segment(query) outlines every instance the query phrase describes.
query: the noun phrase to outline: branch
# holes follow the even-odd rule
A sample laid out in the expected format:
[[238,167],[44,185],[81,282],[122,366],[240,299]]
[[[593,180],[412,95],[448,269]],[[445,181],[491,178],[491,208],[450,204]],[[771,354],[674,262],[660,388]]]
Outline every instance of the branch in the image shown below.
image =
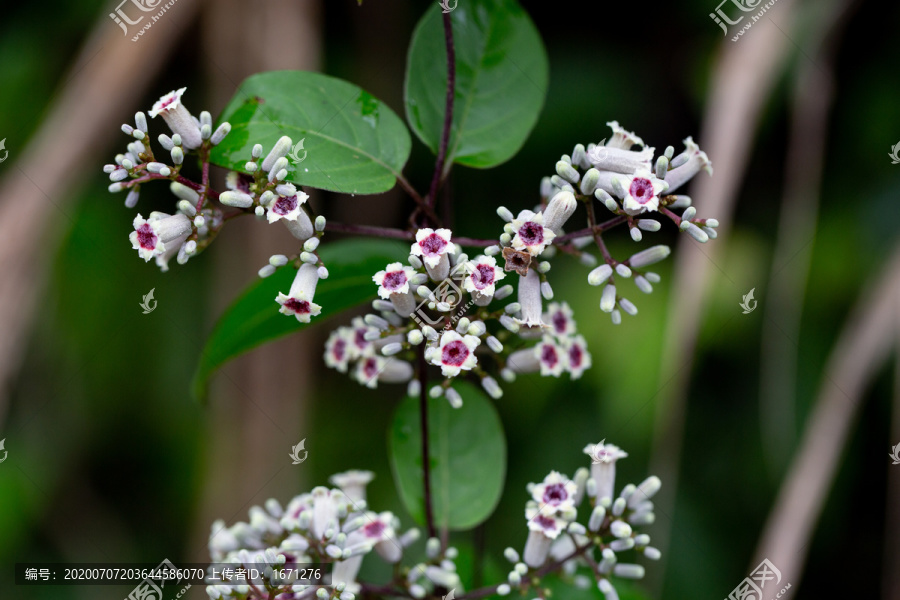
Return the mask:
[[424,500],[427,526],[429,537],[436,538],[436,531],[432,503],[430,475],[430,463],[428,419],[428,394],[427,385],[428,381],[427,366],[424,351],[424,344],[418,349],[419,367],[420,399],[420,423],[422,446]]
[[[411,241],[415,239],[415,234],[410,231],[384,227],[354,224],[350,224],[328,221],[326,224],[326,231],[332,231],[336,232],[376,237],[409,240]],[[486,247],[497,244],[497,240],[489,240],[454,236],[453,241],[461,246],[478,247]]]
[[443,172],[452,123],[455,91],[455,52],[451,22],[449,13],[444,13],[443,18],[448,70],[444,122],[441,140],[434,172],[427,200],[428,206],[433,207],[435,203],[436,197],[440,182],[444,174]]
[[596,232],[603,232],[608,230],[625,222],[627,217],[621,216],[617,217],[591,227],[557,237],[553,241],[554,244],[563,244],[572,240],[593,235]]

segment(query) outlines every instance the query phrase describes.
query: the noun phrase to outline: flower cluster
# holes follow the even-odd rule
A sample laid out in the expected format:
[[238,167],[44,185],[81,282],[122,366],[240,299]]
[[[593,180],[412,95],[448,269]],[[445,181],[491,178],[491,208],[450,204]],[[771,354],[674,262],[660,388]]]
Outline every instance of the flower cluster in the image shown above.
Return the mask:
[[[399,535],[400,521],[390,512],[369,511],[366,500],[366,486],[375,477],[372,472],[353,470],[331,476],[330,481],[336,488],[319,487],[295,497],[284,508],[276,499],[269,499],[263,507],[255,506],[249,510],[250,522],[239,522],[229,527],[221,520],[213,524],[209,542],[210,557],[217,568],[228,564],[234,569],[255,570],[262,575],[243,584],[236,583],[207,585],[207,593],[213,599],[305,600],[313,597],[352,600],[362,591],[357,576],[364,558],[374,550],[383,561],[396,566],[394,584],[407,597],[424,598],[439,588],[463,590],[454,561],[459,553],[454,547],[443,547],[438,538],[430,538],[425,545],[425,560],[409,568],[399,565],[406,549],[420,538],[419,530],[413,528]],[[286,581],[275,577],[279,566],[305,564],[331,564],[332,585],[328,586]]]
[[[552,290],[545,278],[549,264],[528,270],[519,280],[517,301],[498,307],[491,305],[509,297],[514,291],[513,286],[504,282],[508,275],[493,256],[485,254],[469,258],[454,241],[450,229],[418,229],[406,264],[397,262],[387,265],[372,277],[379,297],[371,306],[378,313],[355,319],[352,327],[338,327],[326,342],[325,361],[328,366],[351,375],[362,384],[374,388],[379,382],[397,383],[413,380],[418,352],[422,351],[428,364],[439,367],[444,380],[429,391],[433,397],[445,396],[452,406],[461,407],[462,398],[450,385],[452,378],[468,373],[476,374],[487,392],[494,398],[502,397],[502,390],[489,369],[512,381],[518,373],[540,372],[544,375],[558,376],[567,369],[575,379],[590,365],[591,359],[584,337],[577,335],[571,309],[566,303],[552,303],[544,313],[543,300],[552,297]],[[410,394],[419,393],[418,382],[414,380],[410,384]]]
[[[263,507],[255,506],[249,510],[249,522],[239,522],[227,528],[222,520],[213,524],[208,547],[213,562],[262,571],[259,567],[307,563],[333,563],[332,581],[340,599],[352,600],[359,589],[356,577],[365,556],[374,550],[385,561],[394,564],[401,560],[404,548],[419,538],[418,530],[412,529],[398,536],[399,520],[390,512],[375,513],[369,510],[365,499],[365,487],[374,475],[367,471],[351,471],[332,476],[331,482],[339,488],[316,487],[310,492],[294,497],[284,508],[276,499],[269,499]],[[270,575],[249,580],[246,584],[220,584],[207,586],[210,598],[276,598],[280,600],[312,598],[322,586],[300,584],[276,579]]]
[[[689,197],[672,194],[702,170],[713,172],[707,155],[688,137],[685,150],[676,156],[671,145],[654,161],[654,148],[646,147],[640,138],[611,121],[612,137],[600,144],[578,145],[555,165],[557,173],[541,182],[541,204],[516,215],[502,205],[496,212],[506,222],[498,240],[468,240],[466,244],[481,248],[481,253],[470,258],[448,228],[425,227],[391,236],[413,238],[407,263],[392,262],[373,275],[375,312],[333,332],[326,345],[325,364],[342,372],[350,372],[363,385],[410,382],[410,393],[420,393],[415,380],[421,351],[427,364],[439,367],[444,380],[429,390],[433,397],[445,396],[454,407],[463,403],[450,381],[461,375],[475,375],[492,398],[503,396],[497,377],[512,382],[518,374],[531,373],[557,377],[566,371],[576,380],[592,363],[584,337],[577,333],[571,310],[565,302],[551,303],[555,294],[548,278],[552,258],[559,252],[571,254],[593,268],[586,278],[591,286],[604,286],[599,305],[618,324],[622,313],[637,314],[636,305],[619,293],[616,278],[632,279],[640,291],[650,293],[660,277],[646,268],[668,257],[669,246],[653,245],[620,262],[610,255],[601,236],[616,225],[627,225],[634,241],[642,241],[643,232],[659,231],[661,224],[650,216],[661,213],[700,243],[716,236],[715,219],[698,219]],[[266,154],[262,145],[254,145],[242,172],[228,172],[225,191],[217,193],[209,185],[210,150],[227,136],[232,126],[224,122],[213,131],[211,115],[205,111],[196,119],[183,103],[184,87],[163,96],[147,114],[163,118],[173,135],[158,135],[159,144],[171,155],[171,164],[159,162],[149,144],[146,114],[137,112],[134,125],[121,127],[134,141],[104,169],[111,178],[110,192],[129,190],[125,206],[136,207],[143,182],[166,179],[177,200],[174,213],[137,214],[129,240],[145,262],[153,258],[164,271],[173,257],[180,265],[208,246],[229,218],[249,213],[270,224],[281,223],[300,242],[300,251],[293,255],[277,254],[258,273],[266,278],[282,267],[296,269],[290,289],[274,297],[280,312],[307,324],[323,310],[314,300],[318,282],[330,274],[317,252],[327,224],[324,217],[312,214],[307,194],[289,182],[291,138],[282,136]],[[180,174],[187,152],[198,154],[203,176],[198,184]],[[588,228],[567,233],[563,230],[581,204],[586,210]],[[615,215],[603,224],[596,220],[595,199]],[[594,242],[602,255],[603,264],[584,248]],[[515,292],[516,300],[497,306]],[[226,215],[219,205],[235,209]]]
[[[620,555],[629,551],[654,561],[660,558],[659,550],[651,546],[649,534],[638,533],[637,528],[654,523],[652,496],[661,488],[660,480],[653,475],[638,485],[627,484],[616,498],[614,493],[616,461],[628,455],[616,446],[602,442],[584,448],[592,460],[591,470],[580,468],[571,480],[557,472],[552,472],[540,483],[528,485],[531,498],[526,505],[525,515],[529,532],[521,559],[514,549],[508,547],[504,555],[516,565],[509,574],[507,583],[500,586],[498,593],[503,596],[515,588],[527,589],[542,572],[541,568],[551,562],[561,566],[564,572],[573,575],[579,566],[589,567],[599,588],[608,600],[616,600],[618,595],[611,582],[611,576],[640,580],[644,575],[644,567],[639,564],[620,562]],[[578,522],[578,507],[587,497],[589,515],[585,523]]]
[[[563,155],[556,165],[556,174],[541,181],[541,195],[549,215],[551,206],[562,197],[568,203],[576,199],[586,201],[589,229],[566,235],[555,229],[557,248],[580,257],[586,265],[595,266],[596,256],[580,250],[594,242],[602,254],[603,264],[594,268],[588,275],[588,283],[593,286],[604,286],[600,301],[601,310],[611,314],[613,323],[620,324],[622,311],[633,316],[638,312],[636,306],[617,292],[616,277],[631,278],[641,292],[650,293],[660,277],[645,268],[666,258],[670,252],[669,246],[657,245],[637,253],[624,261],[618,261],[611,256],[601,236],[604,232],[620,224],[627,224],[632,240],[641,242],[645,232],[655,232],[661,230],[661,222],[651,217],[655,214],[663,215],[698,242],[704,243],[716,237],[717,219],[698,219],[690,197],[672,194],[703,170],[712,175],[711,161],[690,137],[684,140],[685,150],[676,156],[671,145],[654,161],[654,148],[645,146],[642,139],[613,121],[608,124],[614,133],[611,138],[598,144],[576,145],[571,155]],[[513,220],[506,239],[501,236],[501,244],[508,243],[503,250],[504,256],[514,257],[513,251],[518,250],[515,237],[508,237],[518,224]],[[598,200],[616,217],[603,223],[597,222],[592,199]],[[674,213],[683,208],[681,215]]]

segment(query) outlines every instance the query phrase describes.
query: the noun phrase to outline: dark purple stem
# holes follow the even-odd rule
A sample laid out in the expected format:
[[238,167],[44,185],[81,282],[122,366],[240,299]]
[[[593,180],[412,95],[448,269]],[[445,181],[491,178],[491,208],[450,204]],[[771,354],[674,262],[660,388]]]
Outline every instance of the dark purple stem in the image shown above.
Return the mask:
[[422,446],[422,464],[424,491],[424,500],[427,526],[429,537],[436,537],[437,533],[434,521],[431,490],[430,473],[429,433],[428,422],[428,393],[427,386],[428,382],[427,363],[424,353],[424,345],[420,345],[418,353],[419,365],[420,401],[420,423]]
[[450,13],[443,13],[443,19],[448,71],[444,123],[435,169],[427,199],[428,205],[434,207],[436,197],[443,174],[452,123],[455,91],[455,53]]
[[[407,240],[411,241],[415,239],[415,234],[409,231],[391,228],[375,226],[341,223],[328,221],[326,225],[326,231],[330,231],[360,235]],[[463,246],[476,247],[487,247],[498,243],[494,240],[488,240],[453,236],[452,241]]]
[[553,242],[557,244],[564,243],[575,239],[593,235],[597,231],[604,232],[627,221],[625,216],[617,216],[617,217],[591,227],[567,234],[554,238]]

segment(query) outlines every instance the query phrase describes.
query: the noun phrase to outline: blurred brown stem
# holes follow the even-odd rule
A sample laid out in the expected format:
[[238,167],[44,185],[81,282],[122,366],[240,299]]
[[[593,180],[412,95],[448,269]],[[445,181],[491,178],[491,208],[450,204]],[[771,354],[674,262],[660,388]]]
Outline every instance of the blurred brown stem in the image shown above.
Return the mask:
[[810,33],[811,60],[800,60],[794,86],[790,135],[786,159],[784,191],[778,223],[778,234],[769,283],[765,296],[760,368],[760,401],[762,444],[771,474],[776,478],[782,474],[780,467],[787,459],[796,439],[796,368],[802,309],[814,245],[830,111],[834,93],[833,56],[841,35],[848,11],[854,0],[821,1],[822,10],[816,13],[817,19]]
[[756,551],[753,565],[766,557],[780,569],[786,580],[798,587],[802,572],[802,568],[814,528],[828,495],[850,430],[856,418],[865,388],[885,362],[896,338],[897,308],[900,303],[900,245],[898,245],[874,286],[870,286],[861,297],[843,329],[824,369],[817,400],[797,452],[786,475]]
[[[657,498],[658,514],[673,514],[684,431],[686,400],[691,364],[672,363],[671,356],[694,356],[701,316],[706,313],[710,275],[718,258],[722,256],[740,185],[744,177],[763,106],[781,70],[792,44],[784,31],[791,32],[796,0],[780,0],[772,17],[760,22],[738,43],[724,42],[721,56],[714,70],[701,139],[715,166],[715,177],[699,176],[692,185],[691,194],[699,213],[717,218],[720,223],[718,240],[699,251],[690,236],[682,236],[678,243],[672,297],[669,307],[660,372],[660,392],[657,407],[654,447],[651,468],[666,484]],[[654,539],[666,562],[671,520],[660,520]],[[654,569],[653,582],[660,589],[665,572],[662,568]],[[778,18],[778,26],[771,22],[772,18]]]

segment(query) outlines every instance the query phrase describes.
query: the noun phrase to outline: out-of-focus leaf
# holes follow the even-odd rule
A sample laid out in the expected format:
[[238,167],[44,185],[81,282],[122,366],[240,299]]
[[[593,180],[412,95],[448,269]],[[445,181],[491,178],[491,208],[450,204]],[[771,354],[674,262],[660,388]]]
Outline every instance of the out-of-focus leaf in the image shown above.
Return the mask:
[[[499,500],[503,487],[506,468],[506,441],[501,423],[495,408],[479,388],[465,382],[458,382],[453,385],[464,399],[463,407],[454,410],[445,399],[429,399],[428,415],[432,495],[432,502],[436,525],[456,530],[472,528],[488,518]],[[419,402],[418,398],[406,397],[397,408],[389,435],[389,449],[395,481],[402,500],[413,518],[420,523],[425,523]]]

